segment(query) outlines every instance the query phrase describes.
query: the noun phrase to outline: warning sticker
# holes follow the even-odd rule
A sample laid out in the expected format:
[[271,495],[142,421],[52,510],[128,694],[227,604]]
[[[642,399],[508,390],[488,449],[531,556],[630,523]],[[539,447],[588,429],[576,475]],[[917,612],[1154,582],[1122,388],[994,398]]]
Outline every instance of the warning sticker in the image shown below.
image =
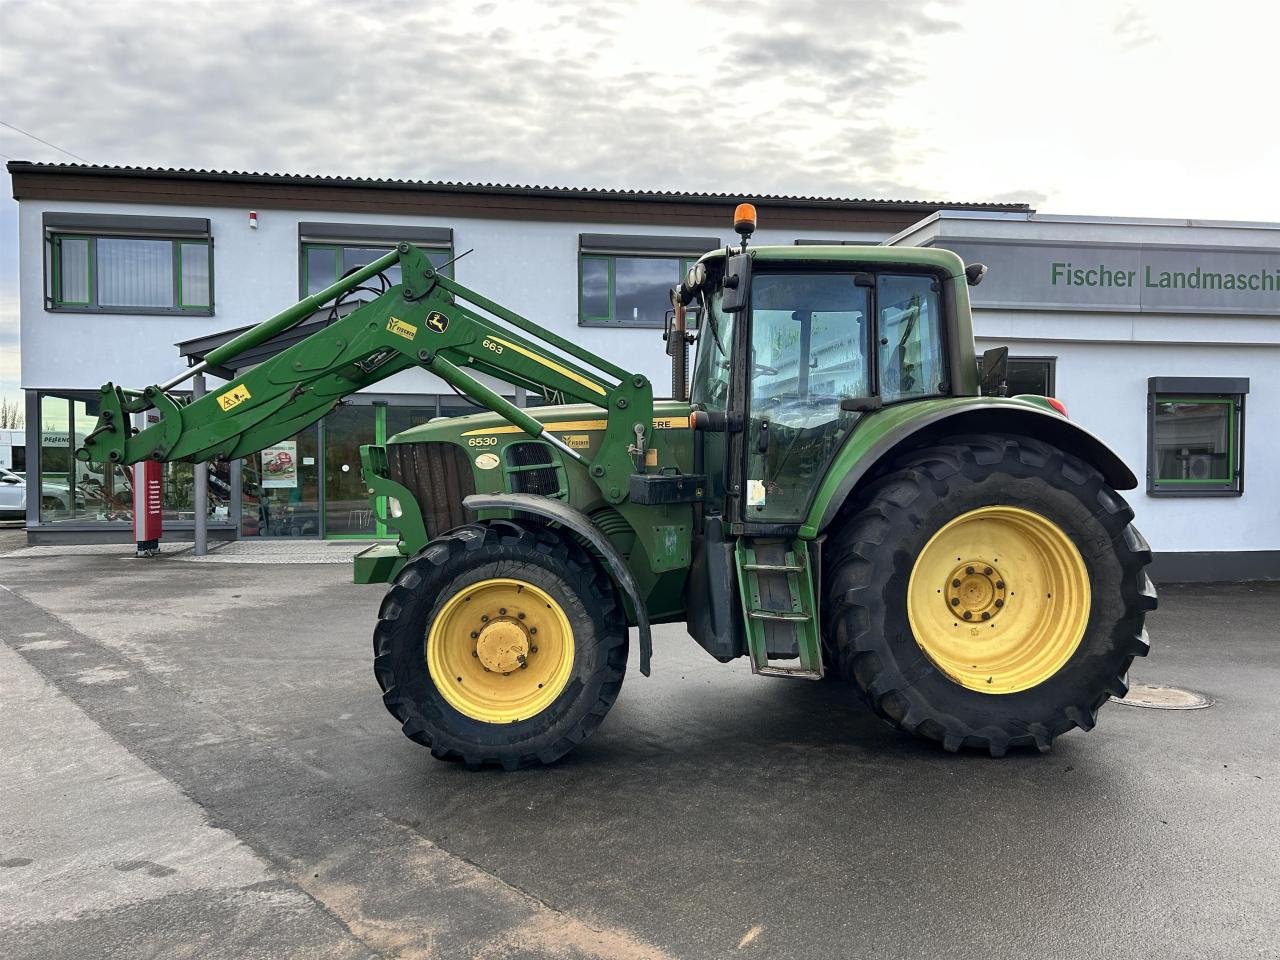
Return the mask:
[[219,405],[224,412],[230,410],[251,398],[251,392],[242,384],[233,387],[218,396],[217,401]]
[[388,331],[408,340],[413,340],[416,336],[417,328],[412,325],[394,317],[390,317],[387,327]]

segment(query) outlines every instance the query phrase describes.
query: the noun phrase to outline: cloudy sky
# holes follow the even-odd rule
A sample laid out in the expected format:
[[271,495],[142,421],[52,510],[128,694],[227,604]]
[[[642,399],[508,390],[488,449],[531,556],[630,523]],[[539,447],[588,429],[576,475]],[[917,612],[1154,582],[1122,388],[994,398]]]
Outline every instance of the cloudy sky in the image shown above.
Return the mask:
[[[93,163],[614,187],[969,201],[1020,200],[1048,212],[1280,221],[1280,139],[1273,102],[1280,10],[1273,2],[913,0],[576,0],[508,3],[420,0],[54,2],[0,0],[0,122],[0,152],[7,158],[71,162],[69,155],[24,136],[14,126]],[[0,206],[0,396],[17,386],[16,208],[7,185]]]

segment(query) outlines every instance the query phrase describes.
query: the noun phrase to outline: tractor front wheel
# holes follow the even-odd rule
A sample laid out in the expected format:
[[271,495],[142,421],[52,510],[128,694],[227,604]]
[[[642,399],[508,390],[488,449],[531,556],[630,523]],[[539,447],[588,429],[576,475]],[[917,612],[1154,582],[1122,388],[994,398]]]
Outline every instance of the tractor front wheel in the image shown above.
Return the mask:
[[557,760],[595,731],[618,695],[626,666],[628,629],[612,583],[588,554],[564,537],[542,526],[495,521],[461,527],[433,541],[400,572],[382,605],[374,637],[375,671],[385,704],[408,737],[428,747],[438,759],[513,769]]
[[1020,436],[978,435],[912,451],[881,476],[838,523],[827,551],[824,633],[838,672],[856,683],[875,712],[898,727],[954,750],[972,746],[1000,756],[1011,746],[1033,745],[1045,751],[1057,736],[1073,727],[1092,728],[1098,710],[1110,695],[1124,696],[1131,659],[1147,652],[1144,615],[1155,606],[1155,591],[1145,571],[1152,555],[1131,521],[1133,512],[1093,466],[1040,441]]

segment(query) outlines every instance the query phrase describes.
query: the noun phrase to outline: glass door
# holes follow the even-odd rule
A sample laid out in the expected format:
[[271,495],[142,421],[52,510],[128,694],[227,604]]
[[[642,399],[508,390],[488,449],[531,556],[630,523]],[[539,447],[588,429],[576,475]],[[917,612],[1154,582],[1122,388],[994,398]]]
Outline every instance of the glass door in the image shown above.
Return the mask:
[[242,537],[319,537],[321,532],[319,455],[320,429],[318,424],[242,460]]
[[378,406],[347,404],[339,407],[324,418],[324,536],[328,539],[372,539],[377,536],[376,521],[362,478],[359,446],[377,442],[377,419],[382,408]]
[[870,396],[872,388],[870,357],[871,318],[869,288],[856,273],[757,274],[753,279],[751,327],[744,520],[789,523],[800,522],[829,462],[858,421],[858,414],[841,411],[840,399]]

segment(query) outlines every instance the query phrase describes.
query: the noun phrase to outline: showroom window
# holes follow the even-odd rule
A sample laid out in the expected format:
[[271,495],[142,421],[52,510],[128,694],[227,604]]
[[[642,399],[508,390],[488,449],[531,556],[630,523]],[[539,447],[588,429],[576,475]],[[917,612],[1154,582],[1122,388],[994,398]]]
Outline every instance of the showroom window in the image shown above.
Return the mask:
[[[437,269],[444,267],[444,275],[453,278],[452,264],[446,265],[453,259],[452,230],[447,228],[337,223],[304,223],[299,224],[300,246],[300,296],[310,296],[328,287],[352,270],[364,266],[391,251],[397,242],[410,241],[420,248]],[[384,271],[391,285],[400,283],[400,266],[396,264]],[[376,289],[376,283],[371,281],[368,285]]]
[[[671,308],[669,292],[702,254],[719,246],[716,238],[660,237],[584,234],[580,236],[579,271],[579,324],[585,326],[663,327],[666,314]],[[696,309],[689,312],[689,326],[696,326]]]
[[1151,496],[1239,496],[1243,489],[1244,406],[1250,384],[1247,378],[1157,377],[1148,380],[1148,447],[1147,490]]
[[[131,522],[133,505],[132,471],[116,464],[106,465],[76,460],[75,451],[94,427],[100,410],[100,394],[94,392],[39,393],[38,398],[39,445],[38,471],[28,471],[28,495],[38,487],[40,524],[72,525]],[[163,515],[166,522],[195,520],[193,465],[188,463],[165,462],[162,475]],[[210,465],[206,515],[214,526],[230,522],[230,473],[225,461],[214,461]]]

